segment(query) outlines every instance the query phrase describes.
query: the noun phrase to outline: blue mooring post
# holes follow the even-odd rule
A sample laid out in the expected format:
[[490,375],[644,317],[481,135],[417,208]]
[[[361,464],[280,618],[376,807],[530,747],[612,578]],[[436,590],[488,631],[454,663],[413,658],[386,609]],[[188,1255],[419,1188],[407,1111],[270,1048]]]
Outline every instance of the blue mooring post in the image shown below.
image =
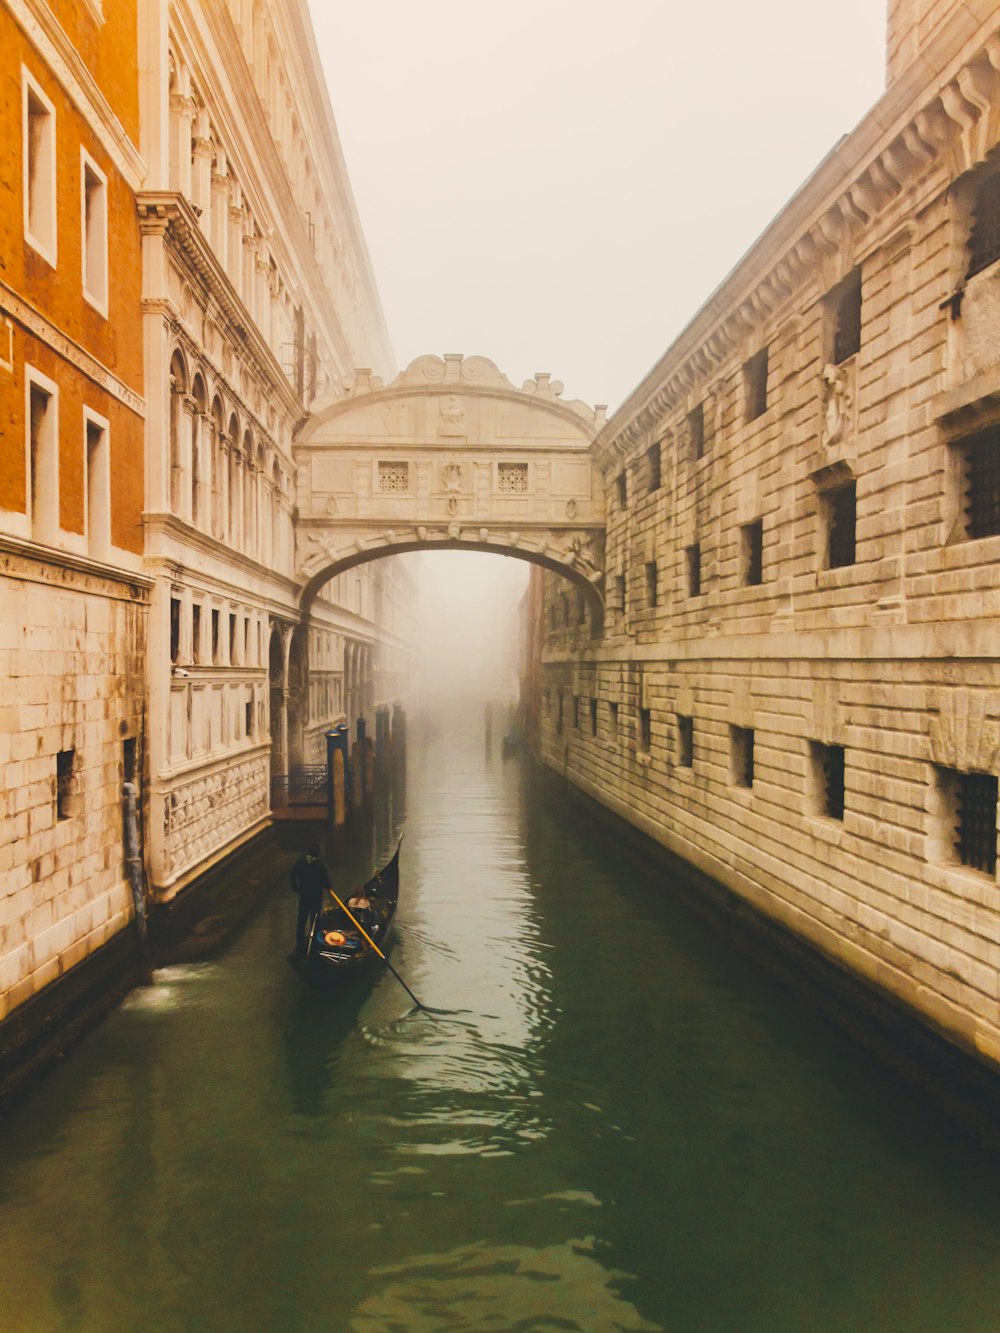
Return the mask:
[[334,755],[337,750],[341,751],[344,763],[345,806],[349,808],[350,796],[349,734],[347,723],[338,723],[325,733],[327,745],[328,820],[331,827],[335,827]]

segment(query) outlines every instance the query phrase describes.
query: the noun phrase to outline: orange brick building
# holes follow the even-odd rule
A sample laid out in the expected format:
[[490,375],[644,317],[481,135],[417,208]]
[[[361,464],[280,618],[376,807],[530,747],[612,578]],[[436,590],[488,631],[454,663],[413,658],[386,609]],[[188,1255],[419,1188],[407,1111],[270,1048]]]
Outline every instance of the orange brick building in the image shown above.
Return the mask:
[[5,776],[0,802],[0,1019],[119,933],[133,912],[122,833],[122,782],[141,782],[143,760],[145,628],[148,582],[143,574],[144,424],[140,238],[134,196],[141,184],[136,0],[6,0],[0,8],[0,67],[7,95],[0,103],[0,724],[0,758]]

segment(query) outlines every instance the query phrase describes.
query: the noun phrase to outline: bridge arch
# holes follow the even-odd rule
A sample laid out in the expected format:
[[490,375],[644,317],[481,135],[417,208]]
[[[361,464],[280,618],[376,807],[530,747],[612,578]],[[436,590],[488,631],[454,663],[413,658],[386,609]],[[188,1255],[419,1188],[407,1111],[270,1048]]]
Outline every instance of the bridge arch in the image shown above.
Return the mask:
[[604,622],[604,489],[590,447],[604,420],[604,409],[562,400],[562,385],[541,373],[517,388],[487,358],[448,355],[418,357],[389,386],[365,369],[345,378],[343,397],[319,404],[300,430],[294,445],[297,474],[296,570],[305,614],[324,583],[341,572],[384,556],[428,549],[483,551],[529,561],[566,577],[585,596],[596,628]]

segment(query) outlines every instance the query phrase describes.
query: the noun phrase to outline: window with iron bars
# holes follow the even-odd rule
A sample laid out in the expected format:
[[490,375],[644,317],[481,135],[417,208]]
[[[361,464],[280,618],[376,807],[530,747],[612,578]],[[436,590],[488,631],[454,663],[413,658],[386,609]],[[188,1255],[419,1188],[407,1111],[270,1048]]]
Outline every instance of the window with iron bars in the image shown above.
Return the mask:
[[833,819],[843,821],[845,805],[845,750],[843,746],[812,742],[810,747],[814,776],[814,786],[817,812]]
[[944,802],[942,831],[946,847],[959,864],[993,876],[996,870],[998,778],[994,775],[939,768],[937,772],[939,790]]
[[995,426],[958,442],[962,462],[962,502],[966,537],[976,539],[1000,533],[1000,426]]
[[966,277],[970,278],[1000,259],[1000,173],[993,172],[982,180],[978,188],[972,211],[972,222],[968,244],[969,264]]
[[832,569],[854,565],[856,558],[856,483],[852,482],[827,492],[826,501],[828,524],[828,567]]

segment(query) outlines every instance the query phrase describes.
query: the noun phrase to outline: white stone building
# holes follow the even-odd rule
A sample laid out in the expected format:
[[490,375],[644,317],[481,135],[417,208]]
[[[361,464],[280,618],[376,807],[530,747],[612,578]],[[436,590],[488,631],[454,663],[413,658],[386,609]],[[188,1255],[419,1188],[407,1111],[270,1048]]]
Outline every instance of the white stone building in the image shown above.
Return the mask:
[[359,365],[390,372],[392,355],[333,120],[304,0],[236,0],[212,5],[185,0],[149,0],[140,7],[142,150],[149,171],[139,201],[143,238],[147,436],[146,551],[153,581],[149,638],[149,858],[156,895],[163,901],[261,829],[269,819],[269,775],[315,756],[317,734],[345,709],[356,713],[376,701],[381,640],[379,601],[395,575],[384,566],[365,570],[312,604],[308,628],[301,623],[294,564],[295,434],[317,398],[338,395],[341,378]]
[[1000,1064],[1000,885],[997,872],[997,800],[1000,746],[1000,16],[994,0],[894,0],[890,7],[888,84],[883,98],[823,162],[599,434],[594,447],[607,494],[606,623],[594,627],[564,583],[546,575],[540,717],[541,753],[578,786],[978,1058]]

